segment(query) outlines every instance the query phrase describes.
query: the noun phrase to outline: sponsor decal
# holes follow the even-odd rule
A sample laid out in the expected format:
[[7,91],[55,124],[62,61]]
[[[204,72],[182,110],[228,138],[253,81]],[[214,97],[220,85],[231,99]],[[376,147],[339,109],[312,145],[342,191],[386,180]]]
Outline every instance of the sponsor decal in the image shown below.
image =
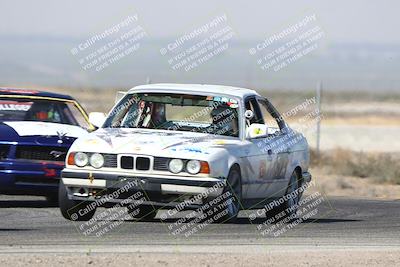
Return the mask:
[[259,169],[259,178],[262,178],[266,176],[266,170],[267,170],[266,166],[266,162],[265,160],[261,160],[260,162]]
[[112,147],[113,147],[112,138],[106,133],[97,133],[96,136],[101,139],[103,140]]
[[28,111],[31,107],[33,103],[34,102],[26,102],[22,103],[14,101],[0,101],[0,110],[5,111]]
[[216,140],[215,139],[214,144],[219,145],[225,145],[226,143],[226,141],[224,140]]
[[195,147],[184,147],[182,148],[171,148],[172,151],[179,152],[185,152],[194,153],[209,154],[208,152],[203,150],[203,149]]
[[95,145],[99,144],[99,141],[96,139],[88,139],[87,141],[86,139],[84,143],[86,144]]
[[232,108],[238,108],[238,104],[228,103],[229,107]]
[[[225,103],[231,108],[238,108],[238,101],[234,99],[226,97],[216,96],[215,97],[211,97],[213,101],[218,102]],[[207,100],[212,100],[207,97],[206,99]]]

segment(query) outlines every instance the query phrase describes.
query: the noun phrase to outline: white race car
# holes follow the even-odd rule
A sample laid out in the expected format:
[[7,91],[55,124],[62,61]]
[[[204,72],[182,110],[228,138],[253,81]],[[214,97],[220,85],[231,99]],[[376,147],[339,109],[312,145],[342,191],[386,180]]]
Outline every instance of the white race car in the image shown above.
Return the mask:
[[[300,188],[312,179],[308,171],[309,161],[309,151],[307,142],[303,135],[291,129],[270,102],[253,90],[216,85],[169,84],[149,84],[135,87],[127,92],[117,103],[102,123],[99,115],[92,123],[101,127],[96,131],[76,140],[68,152],[65,168],[62,172],[62,182],[59,189],[59,202],[62,215],[69,220],[88,220],[92,218],[98,206],[110,207],[116,203],[126,205],[130,211],[133,207],[129,205],[132,196],[139,192],[145,197],[131,214],[134,218],[149,219],[155,217],[158,209],[164,208],[196,209],[205,212],[211,208],[225,211],[218,217],[218,221],[235,220],[240,209],[252,209],[265,207],[272,202],[277,203],[272,210],[277,211],[285,209],[295,213],[302,192]],[[215,199],[224,200],[223,205],[216,203]]]

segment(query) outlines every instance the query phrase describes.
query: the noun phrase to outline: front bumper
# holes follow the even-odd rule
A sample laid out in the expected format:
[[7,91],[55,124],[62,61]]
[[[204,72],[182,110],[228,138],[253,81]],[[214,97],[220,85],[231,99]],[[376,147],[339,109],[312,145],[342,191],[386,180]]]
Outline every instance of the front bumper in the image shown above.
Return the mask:
[[47,195],[56,193],[58,190],[58,185],[62,170],[64,166],[64,162],[50,162],[23,160],[18,160],[8,159],[0,161],[0,192],[6,194],[19,194],[42,195]]
[[[208,198],[213,198],[218,196],[222,193],[225,182],[225,178],[203,177],[181,177],[166,175],[143,175],[127,173],[103,172],[92,172],[68,169],[64,169],[61,175],[63,183],[67,189],[69,199],[78,200],[95,200],[100,197],[113,192],[130,184],[129,191],[119,195],[118,197],[106,200],[113,203],[121,202],[137,192],[143,192],[147,200],[144,204],[160,205],[167,206],[173,206],[177,203],[181,202],[184,198],[202,194]],[[88,189],[85,194],[81,189]]]

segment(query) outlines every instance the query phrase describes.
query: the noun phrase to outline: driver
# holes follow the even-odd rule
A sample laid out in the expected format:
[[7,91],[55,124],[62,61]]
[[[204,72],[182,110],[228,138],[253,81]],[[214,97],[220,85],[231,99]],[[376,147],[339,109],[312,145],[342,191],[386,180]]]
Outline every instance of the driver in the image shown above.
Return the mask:
[[212,123],[211,126],[213,130],[213,133],[223,135],[233,135],[237,132],[237,128],[235,116],[236,116],[232,109],[227,107],[217,107],[212,110],[210,114],[212,119]]

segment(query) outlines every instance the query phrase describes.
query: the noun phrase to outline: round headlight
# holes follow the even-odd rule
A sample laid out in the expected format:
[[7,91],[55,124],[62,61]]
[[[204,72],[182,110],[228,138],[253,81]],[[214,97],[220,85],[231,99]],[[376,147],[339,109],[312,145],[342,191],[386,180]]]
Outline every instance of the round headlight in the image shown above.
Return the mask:
[[74,159],[75,165],[79,167],[83,167],[87,165],[89,161],[87,154],[82,152],[77,152],[74,157]]
[[101,154],[97,153],[95,153],[91,155],[90,160],[90,165],[95,168],[101,168],[104,164],[104,158]]
[[173,173],[178,173],[182,171],[184,166],[184,164],[182,160],[180,159],[173,159],[169,161],[169,170]]
[[200,172],[201,166],[200,161],[196,160],[189,160],[186,165],[186,169],[188,173],[192,174],[196,174]]

